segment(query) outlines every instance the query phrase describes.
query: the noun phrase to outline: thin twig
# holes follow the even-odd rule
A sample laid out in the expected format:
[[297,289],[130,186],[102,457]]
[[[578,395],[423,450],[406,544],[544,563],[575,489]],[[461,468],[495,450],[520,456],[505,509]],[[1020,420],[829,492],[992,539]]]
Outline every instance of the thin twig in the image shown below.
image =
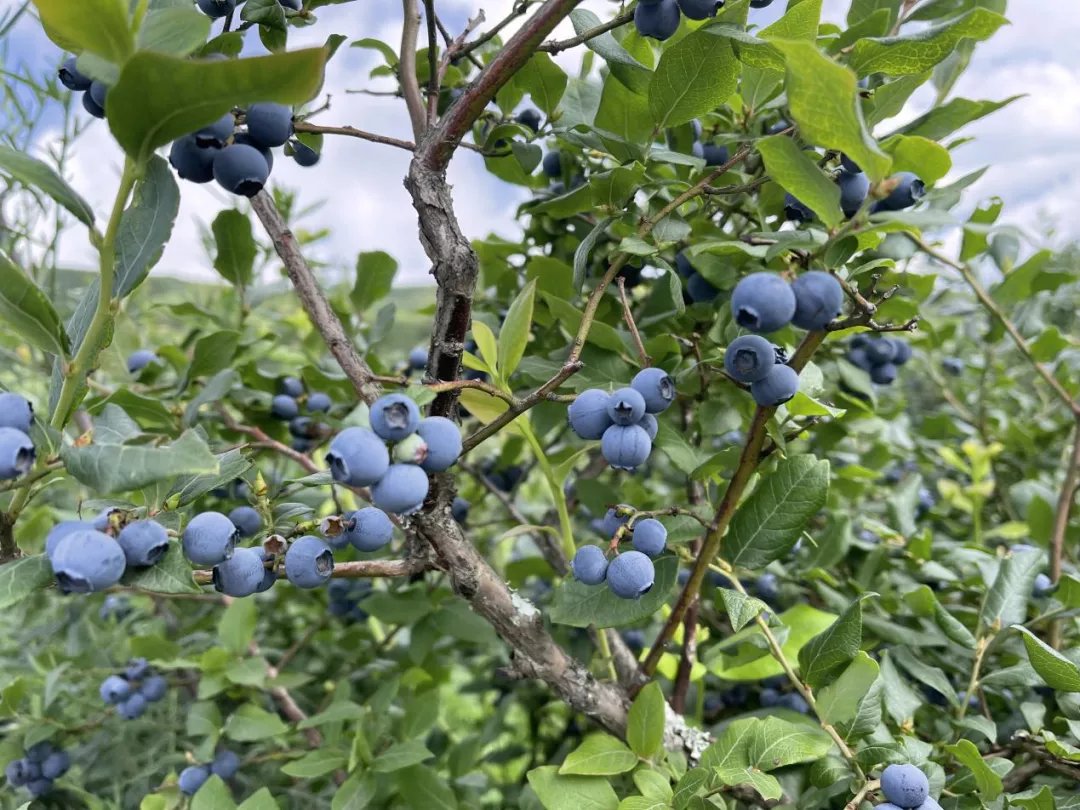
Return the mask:
[[625,287],[625,278],[621,276],[618,279],[618,287],[625,320],[638,353],[641,367],[646,368],[651,365],[652,359],[647,353],[640,334],[635,322],[631,306]]
[[425,9],[426,23],[428,35],[428,57],[429,73],[427,91],[427,126],[432,126],[437,119],[438,111],[438,103],[442,73],[438,66],[436,18],[434,0],[423,0]]
[[301,132],[347,136],[385,145],[393,146],[411,152],[415,151],[415,146],[412,142],[362,130],[349,126],[326,126],[314,124],[308,121],[301,121],[294,124],[295,131]]
[[585,31],[573,37],[564,40],[547,42],[541,45],[537,50],[553,54],[584,43],[632,21],[634,16],[633,9],[620,14],[608,21]]
[[[385,578],[408,577],[432,568],[431,562],[421,559],[405,558],[393,560],[373,560],[344,562],[335,564],[332,575],[335,579]],[[212,570],[196,570],[193,575],[197,584],[212,584]]]
[[411,120],[414,137],[418,142],[427,127],[427,122],[423,99],[420,91],[416,67],[416,58],[420,19],[416,0],[402,0],[403,18],[403,25],[399,59],[399,78],[402,92]]

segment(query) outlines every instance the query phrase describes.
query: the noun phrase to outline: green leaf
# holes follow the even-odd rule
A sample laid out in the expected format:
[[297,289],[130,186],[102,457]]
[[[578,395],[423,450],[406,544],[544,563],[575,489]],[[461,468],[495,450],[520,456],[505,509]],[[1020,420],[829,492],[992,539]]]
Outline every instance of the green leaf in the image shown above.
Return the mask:
[[574,750],[568,754],[559,769],[559,775],[572,774],[590,776],[604,776],[621,774],[632,770],[638,763],[637,755],[618,739],[605,733],[596,733],[590,735]]
[[321,749],[308,753],[299,759],[288,763],[281,768],[282,772],[289,776],[300,778],[317,778],[345,766],[347,758],[344,754],[331,750]]
[[214,260],[214,267],[221,276],[235,286],[249,286],[252,280],[257,249],[250,221],[247,215],[235,209],[227,209],[220,212],[213,221],[212,228],[217,250]]
[[828,493],[829,463],[806,454],[782,460],[773,472],[767,475],[736,512],[722,548],[723,555],[734,567],[760,568],[788,553],[800,536],[808,520],[824,505]]
[[1023,96],[1015,95],[1001,101],[975,101],[963,98],[953,99],[940,106],[936,106],[923,115],[906,124],[898,130],[899,134],[922,137],[934,141],[939,141],[967,124],[986,116],[1010,104]]
[[238,599],[232,601],[219,618],[217,631],[218,639],[223,648],[239,656],[245,655],[253,638],[258,616],[255,602],[250,599]]
[[178,475],[198,473],[215,473],[218,468],[218,461],[198,434],[189,430],[173,443],[161,446],[104,444],[94,443],[82,447],[66,446],[61,450],[61,456],[67,469],[75,478],[101,494],[128,492]]
[[746,768],[715,768],[715,776],[724,785],[749,785],[765,799],[777,800],[783,797],[783,790],[778,780],[769,774],[748,767]]
[[263,787],[243,801],[236,810],[280,810],[280,807],[270,792],[269,788]]
[[[755,625],[747,627],[714,646],[705,653],[705,662],[711,672],[726,680],[737,681],[755,681],[783,673],[783,668],[776,659],[764,652],[764,640],[760,628]],[[833,614],[819,610],[807,604],[799,604],[776,616],[774,621],[779,622],[784,636],[780,646],[787,660],[795,659],[804,645],[811,639],[829,627],[837,617]]]
[[811,209],[831,229],[843,222],[844,216],[840,208],[840,191],[838,185],[828,178],[811,158],[789,137],[778,135],[765,138],[757,142],[757,148],[762,156],[769,176],[782,187]]
[[815,689],[822,687],[835,674],[852,660],[859,651],[862,635],[862,601],[870,595],[864,595],[853,602],[836,620],[830,627],[812,639],[800,650],[798,658],[801,672],[806,683]]
[[595,126],[622,138],[631,143],[645,143],[651,135],[653,128],[650,117],[648,96],[629,89],[612,74],[605,78],[595,118]]
[[[85,224],[92,227],[94,223],[94,214],[88,203],[59,175],[50,167],[43,162],[25,153],[4,145],[0,145],[0,173],[26,186],[43,192]],[[87,12],[80,10],[80,16]],[[85,9],[80,4],[79,9]]]
[[218,472],[179,478],[168,495],[178,495],[178,507],[189,505],[206,493],[226,485],[243,475],[251,467],[251,463],[238,448],[217,456]]
[[455,810],[458,806],[457,800],[447,781],[429,767],[414,766],[398,771],[395,775],[395,780],[406,807],[428,810]]
[[364,810],[371,807],[376,793],[376,789],[370,774],[356,773],[342,785],[335,794],[331,803],[331,810]]
[[50,585],[53,581],[53,571],[48,559],[43,555],[36,555],[22,558],[0,565],[0,609],[5,609],[22,601],[34,592]]
[[953,20],[923,29],[913,34],[901,36],[863,39],[855,43],[850,58],[851,67],[861,76],[879,73],[895,76],[922,73],[929,70],[949,56],[963,39],[983,40],[989,37],[1002,25],[1008,23],[1004,17],[985,8],[975,8]]
[[949,151],[943,146],[923,137],[913,136],[895,135],[882,142],[881,148],[893,157],[892,172],[910,171],[915,173],[928,185],[935,183],[946,175],[953,166]]
[[524,355],[529,339],[532,323],[535,295],[537,284],[535,279],[529,281],[511,303],[499,332],[498,351],[498,369],[504,380],[509,379]]
[[189,810],[235,810],[236,806],[228,787],[222,779],[216,775],[212,775],[192,797]]
[[859,711],[863,701],[879,677],[880,669],[879,664],[860,650],[852,661],[836,681],[823,687],[817,695],[818,710],[822,720],[834,725],[846,723],[855,718]]
[[841,151],[858,164],[872,181],[879,181],[886,176],[890,165],[889,157],[879,150],[866,128],[858,98],[857,80],[852,71],[821,53],[813,43],[787,40],[772,43],[785,55],[788,106],[803,139],[818,146]]
[[123,580],[124,585],[150,592],[171,594],[176,593],[197,593],[203,591],[194,581],[190,564],[184,555],[179,541],[171,541],[164,557],[151,567],[140,569],[128,569]]
[[627,166],[621,166],[604,172],[600,172],[590,175],[588,183],[592,196],[593,204],[605,213],[617,215],[625,210],[628,201],[640,186],[645,175],[645,168],[639,161]]
[[767,604],[758,599],[727,588],[718,588],[725,610],[732,625],[733,630],[737,632],[763,612],[769,609]]
[[394,277],[398,269],[398,263],[393,257],[383,251],[361,252],[357,257],[355,282],[350,294],[350,300],[357,311],[362,312],[390,293]]
[[287,32],[287,18],[281,4],[275,0],[250,0],[241,11],[241,20],[255,23],[272,31]]
[[944,746],[945,750],[952,754],[957,760],[971,771],[974,777],[978,791],[986,801],[993,801],[1004,792],[1001,777],[991,769],[974,743],[966,738],[953,745]]
[[[605,60],[613,76],[626,88],[636,93],[643,94],[647,91],[652,72],[631,55],[615,38],[609,31],[586,41],[585,46]],[[601,20],[596,14],[585,9],[575,9],[569,16],[576,33],[580,34],[601,26]]]
[[559,775],[557,766],[544,766],[527,772],[528,782],[546,810],[618,810],[618,797],[606,778],[571,775]]
[[190,7],[168,7],[156,9],[151,9],[146,15],[139,29],[136,39],[138,49],[161,52],[179,56],[186,56],[201,47],[205,42],[211,27],[211,19]]
[[636,601],[617,598],[606,585],[589,586],[574,580],[565,580],[557,587],[549,616],[550,620],[556,623],[580,627],[594,625],[599,628],[615,627],[634,623],[654,613],[665,603],[675,583],[679,561],[672,555],[665,555],[655,561],[656,573],[655,583],[649,592]]
[[110,91],[107,98],[107,115],[111,131],[124,150],[137,160],[146,160],[153,150],[218,119],[234,107],[258,101],[271,101],[286,104],[302,103],[314,96],[321,85],[327,52],[323,47],[261,57],[215,61],[182,59],[152,52],[139,52],[124,64],[118,83]]
[[1040,549],[1013,551],[1002,560],[994,581],[986,593],[979,617],[980,626],[984,628],[997,629],[1023,623],[1034,582],[1044,563],[1044,554]]
[[722,105],[735,92],[739,73],[739,65],[728,39],[719,39],[706,31],[697,31],[686,36],[665,50],[649,84],[648,99],[652,119],[659,127],[670,127],[685,123]]
[[666,704],[661,687],[656,681],[652,681],[641,689],[631,705],[628,716],[626,740],[635,755],[644,758],[651,758],[660,751],[663,741],[663,734],[665,726]]
[[226,721],[223,730],[224,734],[231,739],[240,742],[253,742],[283,735],[288,731],[288,726],[275,714],[267,711],[251,703],[244,703]]
[[491,371],[498,373],[498,347],[496,338],[490,327],[482,321],[474,320],[471,329],[473,338],[477,344],[481,359],[485,362]]
[[122,0],[87,0],[83,2],[73,3],[68,0],[33,0],[47,35],[62,49],[77,53],[87,51],[111,62],[122,64],[134,49],[134,38],[129,26],[127,4]]
[[49,299],[34,283],[4,252],[0,250],[0,315],[6,328],[41,350],[63,357],[67,356],[70,348],[68,335],[61,322],[60,318]]
[[1080,692],[1080,667],[1044,642],[1023,626],[1013,624],[1013,629],[1019,631],[1022,635],[1029,659],[1032,666],[1046,685],[1060,692]]
[[419,740],[415,739],[397,743],[375,758],[372,768],[375,772],[388,773],[412,766],[431,758],[435,755]]
[[775,717],[768,717],[753,727],[747,743],[747,755],[751,766],[766,772],[792,764],[815,761],[828,753],[832,746],[832,742],[826,733],[820,729],[806,724],[789,722]]
[[155,155],[150,158],[144,174],[137,185],[131,203],[123,213],[116,240],[115,283],[116,295],[123,297],[128,295],[145,280],[151,269],[157,264],[171,235],[179,209],[180,198],[179,189],[171,169],[165,160]]
[[238,332],[231,330],[223,330],[202,336],[195,343],[192,359],[187,371],[185,385],[198,378],[212,376],[229,369],[236,354],[241,336]]
[[529,94],[536,105],[549,116],[555,111],[565,91],[568,80],[566,74],[552,59],[547,53],[539,52],[532,56],[513,78],[516,85]]

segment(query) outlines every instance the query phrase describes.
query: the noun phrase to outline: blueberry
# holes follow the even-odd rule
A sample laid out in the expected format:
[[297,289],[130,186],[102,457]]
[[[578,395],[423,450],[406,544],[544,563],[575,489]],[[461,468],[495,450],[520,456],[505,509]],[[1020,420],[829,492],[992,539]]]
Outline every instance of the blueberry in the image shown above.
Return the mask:
[[652,442],[645,429],[637,425],[613,425],[604,432],[601,443],[601,451],[610,466],[617,469],[633,471],[647,460],[651,452]]
[[754,585],[754,589],[757,596],[763,601],[770,603],[774,602],[779,596],[779,587],[776,575],[771,573],[763,573],[757,579]]
[[303,0],[278,0],[281,6],[287,9],[298,11],[302,9]]
[[146,658],[141,657],[130,660],[124,671],[124,677],[129,681],[140,681],[150,673],[150,667]]
[[655,576],[655,568],[650,558],[641,552],[636,550],[623,552],[615,557],[609,564],[606,577],[608,585],[616,596],[626,599],[636,599],[647,593],[653,587]]
[[608,509],[597,527],[598,531],[605,537],[609,539],[613,537],[617,530],[629,520],[628,516],[620,516],[618,513],[620,507],[614,507]]
[[632,543],[634,548],[650,557],[658,557],[664,550],[666,545],[667,531],[663,524],[654,518],[649,518],[636,522],[633,528]]
[[90,78],[81,73],[76,66],[77,58],[73,56],[65,60],[58,72],[58,77],[60,81],[64,86],[73,91],[84,91],[88,90],[92,82]]
[[639,2],[635,10],[634,23],[639,34],[644,37],[651,37],[661,41],[668,39],[677,31],[681,20],[680,10],[675,0],[658,0],[658,2],[648,3]]
[[247,144],[233,143],[218,152],[213,161],[213,172],[215,180],[228,191],[241,196],[252,197],[262,190],[269,176],[269,168],[264,158],[258,149]]
[[88,91],[83,93],[82,102],[84,109],[91,115],[96,118],[105,119],[105,110],[95,102],[91,93]]
[[42,778],[30,781],[26,784],[26,788],[32,798],[38,798],[48,794],[53,788],[53,784],[52,780]]
[[420,466],[427,472],[441,472],[455,464],[462,452],[462,442],[460,430],[454,422],[442,416],[432,416],[421,420],[417,429],[417,433],[427,445],[427,455]]
[[299,587],[309,589],[318,587],[326,583],[331,577],[334,567],[333,553],[329,546],[319,538],[309,535],[298,538],[290,545],[285,556],[285,573],[290,582]]
[[[607,406],[607,414],[615,426],[627,426],[636,425],[647,410],[646,400],[640,391],[635,388],[622,388],[613,393],[610,397]],[[654,394],[657,402],[660,398],[658,394]]]
[[157,354],[150,350],[146,349],[140,349],[131,354],[127,360],[127,367],[129,374],[135,375],[140,371],[150,365],[159,362]]
[[237,530],[239,537],[251,537],[257,534],[261,530],[263,522],[260,513],[254,508],[250,506],[240,506],[233,509],[228,516],[229,520],[233,523]]
[[303,439],[309,439],[316,436],[318,424],[309,417],[305,416],[299,416],[289,420],[289,432],[294,438]]
[[796,327],[812,331],[824,329],[831,321],[841,314],[844,297],[843,290],[838,280],[830,273],[819,271],[810,271],[798,276],[790,287],[795,296],[796,308],[791,321]]
[[850,348],[847,353],[846,358],[849,362],[864,371],[868,372],[872,369],[874,365],[867,355],[866,349],[860,346],[855,348]]
[[93,529],[70,533],[57,542],[50,560],[60,588],[66,592],[84,593],[103,590],[117,584],[125,571],[125,555],[119,544],[111,537]]
[[764,407],[774,407],[790,400],[797,393],[799,386],[799,378],[797,372],[788,365],[778,364],[772,368],[767,376],[751,385],[751,394],[758,405]]
[[68,535],[80,531],[93,530],[93,526],[90,522],[74,520],[63,521],[55,525],[48,533],[46,537],[45,548],[46,555],[51,558],[59,541]]
[[637,424],[644,429],[649,437],[650,441],[655,441],[659,428],[658,420],[652,413],[646,413]]
[[390,463],[389,454],[383,441],[370,430],[358,427],[350,427],[338,434],[329,445],[326,459],[335,481],[353,486],[363,487],[372,485],[386,473]]
[[297,164],[303,167],[312,167],[318,164],[320,157],[320,153],[306,144],[300,141],[293,141],[292,146],[292,157]]
[[222,749],[217,752],[211,765],[211,772],[224,780],[231,779],[240,767],[240,757],[234,752],[227,749]]
[[685,290],[692,303],[708,303],[714,301],[719,294],[719,290],[715,287],[703,276],[696,272],[689,277],[686,283]]
[[429,484],[427,475],[421,467],[413,464],[396,463],[389,466],[385,474],[371,487],[372,501],[374,505],[389,513],[405,515],[419,510],[428,494]]
[[806,701],[800,694],[793,692],[789,692],[780,696],[775,705],[781,708],[785,708],[803,714],[808,714],[810,710]]
[[896,345],[892,340],[881,338],[866,341],[863,347],[871,363],[876,365],[893,362],[896,355]]
[[216,565],[226,560],[232,556],[238,532],[231,520],[224,514],[214,511],[209,511],[194,516],[187,525],[182,536],[183,552],[194,563],[204,565]]
[[25,786],[30,779],[29,767],[30,763],[22,759],[18,759],[8,763],[5,769],[5,776],[9,785],[15,787]]
[[139,689],[140,693],[147,702],[156,702],[162,699],[168,691],[168,683],[166,679],[159,675],[151,675],[144,680]]
[[464,497],[456,496],[453,501],[451,507],[451,515],[455,521],[462,525],[466,522],[471,504]]
[[292,115],[291,108],[280,104],[272,103],[257,103],[249,106],[246,116],[247,133],[254,143],[264,147],[275,147],[284,145],[293,132]]
[[236,4],[236,0],[197,0],[197,5],[202,12],[210,17],[215,19],[224,17],[233,12]]
[[897,376],[898,371],[896,366],[892,363],[884,363],[879,365],[875,365],[871,367],[869,372],[871,380],[875,383],[883,385],[888,385],[894,382]]
[[784,214],[786,220],[797,222],[807,222],[815,220],[815,215],[813,211],[790,193],[785,195],[784,204]]
[[840,205],[844,216],[850,218],[856,214],[865,201],[870,189],[870,181],[864,173],[849,173],[843,170],[836,179],[840,192]]
[[332,404],[331,398],[327,394],[320,392],[312,392],[308,397],[306,404],[308,411],[323,413],[330,411]]
[[733,340],[725,352],[724,361],[725,370],[729,376],[739,382],[748,384],[760,381],[765,378],[776,364],[776,354],[774,346],[766,339],[758,335],[744,335]]
[[235,549],[231,557],[215,565],[212,571],[212,579],[215,590],[226,595],[236,597],[245,597],[256,593],[263,582],[265,570],[261,549],[241,547]]
[[0,480],[7,480],[14,479],[30,471],[35,459],[35,450],[31,439],[23,432],[14,428],[6,427],[0,427]]
[[[763,8],[769,6],[774,0],[750,0],[750,6],[753,8]],[[787,128],[786,122],[784,128]]]
[[620,632],[624,642],[631,651],[635,652],[639,652],[643,650],[646,644],[646,638],[643,631],[636,629],[631,629]]
[[1055,588],[1051,578],[1044,573],[1039,573],[1036,577],[1033,584],[1033,595],[1037,598],[1046,596]]
[[214,122],[200,129],[193,133],[196,145],[202,148],[223,148],[232,136],[235,126],[235,121],[231,112],[225,114]]
[[944,358],[942,361],[942,367],[944,371],[952,376],[960,376],[964,370],[964,361],[958,358]]
[[93,80],[87,93],[98,109],[105,110],[108,90],[108,85],[100,81]]
[[702,155],[705,161],[706,166],[721,166],[729,161],[729,150],[727,146],[707,143],[702,145]]
[[757,272],[744,277],[734,289],[731,300],[732,311],[737,323],[744,328],[757,333],[770,333],[782,328],[790,322],[796,311],[796,299],[791,287],[780,275],[766,272]]
[[123,551],[129,566],[143,567],[154,565],[164,556],[168,549],[169,539],[165,528],[154,520],[140,520],[129,524],[122,529],[116,538]]
[[549,151],[544,156],[542,162],[542,169],[545,175],[552,178],[557,178],[562,176],[562,166],[561,153],[558,151]]
[[177,172],[181,179],[196,183],[209,183],[214,177],[214,164],[216,156],[220,154],[220,150],[212,148],[200,148],[196,143],[193,135],[188,135],[174,141],[170,148],[169,162]]
[[125,678],[119,675],[109,675],[101,684],[99,688],[99,694],[103,702],[109,705],[115,705],[126,699],[131,693],[131,685]]
[[55,750],[51,741],[46,740],[35,744],[25,751],[25,759],[31,763],[40,764]]
[[271,566],[264,568],[263,578],[256,591],[258,594],[269,590],[277,582],[277,574],[275,570],[276,563],[273,555],[265,553],[261,556],[264,563],[268,562],[272,563]]
[[515,118],[516,122],[533,131],[534,133],[538,131],[542,123],[542,116],[536,109],[528,108],[519,113]]
[[[253,140],[249,134],[241,132],[236,134],[233,138],[233,143],[250,146],[258,150],[266,162],[268,171],[272,172],[274,165],[274,156],[271,149],[261,145]],[[300,393],[293,395],[299,397],[303,390],[301,386]]]
[[688,279],[697,272],[684,252],[681,251],[675,255],[675,268],[678,275],[684,279]]
[[41,764],[41,773],[43,778],[49,780],[54,780],[64,775],[70,769],[70,757],[65,751],[55,751],[47,756]]
[[568,408],[568,418],[571,429],[581,438],[587,440],[599,440],[607,428],[613,424],[608,412],[608,408],[610,401],[610,395],[600,389],[589,389],[580,393]]
[[899,211],[913,206],[925,194],[925,186],[922,180],[913,173],[909,172],[902,172],[894,176],[898,183],[893,191],[885,198],[874,204],[873,211]]
[[96,530],[102,532],[106,532],[119,527],[113,523],[112,517],[115,513],[118,517],[117,524],[123,514],[123,510],[113,507],[107,507],[102,509],[92,522],[92,527]]
[[179,775],[178,780],[178,787],[181,793],[190,796],[197,792],[209,778],[211,774],[210,769],[204,765],[187,766]]
[[0,393],[0,427],[12,428],[24,434],[30,434],[33,421],[33,408],[29,401],[20,395],[9,392]]
[[417,371],[422,371],[426,369],[428,357],[427,348],[419,347],[412,350],[409,355],[408,361],[410,370]]
[[421,418],[418,406],[413,400],[402,394],[390,394],[380,398],[371,406],[370,415],[371,429],[381,438],[387,441],[399,441],[416,432]]
[[[666,372],[662,369],[653,367],[644,369],[636,374],[631,381],[631,388],[639,393],[644,400],[646,412],[652,414],[660,413],[667,409],[675,399],[676,393],[675,380]],[[613,420],[618,424],[624,424],[617,419],[613,415]],[[615,395],[611,398],[614,402]]]
[[929,794],[929,781],[923,772],[915,766],[910,764],[893,764],[885,767],[880,779],[882,792],[887,800],[903,808],[918,808],[927,798]]
[[303,382],[299,379],[295,377],[288,376],[281,379],[279,385],[280,392],[294,398],[299,398],[304,395],[305,390]]
[[393,533],[393,524],[386,512],[376,507],[365,507],[347,516],[346,529],[342,536],[358,550],[366,552],[375,551],[385,546],[392,541]]
[[571,570],[577,580],[587,585],[598,585],[605,580],[608,564],[603,551],[599,546],[587,545],[578,549],[571,562]]
[[898,366],[906,364],[911,359],[913,352],[910,344],[905,341],[894,338],[885,338],[893,344],[894,348],[894,355],[892,362]]

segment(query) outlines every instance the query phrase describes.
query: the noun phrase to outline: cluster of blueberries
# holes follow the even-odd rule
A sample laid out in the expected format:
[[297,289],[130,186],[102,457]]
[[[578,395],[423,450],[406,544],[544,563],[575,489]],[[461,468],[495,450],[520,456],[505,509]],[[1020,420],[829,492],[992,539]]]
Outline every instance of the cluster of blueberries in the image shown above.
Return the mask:
[[239,756],[231,750],[222,748],[216,752],[212,763],[188,766],[179,774],[177,786],[182,793],[189,796],[197,792],[212,775],[216,775],[223,780],[229,780],[235,775],[241,765]]
[[11,762],[6,766],[5,773],[8,785],[12,787],[26,787],[32,798],[38,798],[52,792],[54,781],[64,775],[69,769],[71,764],[70,757],[64,750],[56,748],[50,741],[43,741],[33,745],[24,751],[24,757]]
[[294,377],[285,377],[280,384],[280,392],[271,399],[271,415],[276,418],[288,422],[289,431],[293,438],[292,448],[303,453],[308,452],[316,446],[326,427],[315,421],[313,416],[300,416],[301,401],[310,414],[328,413],[334,405],[331,398],[323,392],[313,391],[305,395],[305,388],[302,381]]
[[938,802],[929,795],[929,782],[925,774],[916,766],[909,764],[892,764],[885,768],[880,778],[881,791],[886,801],[876,806],[877,810],[942,810]]
[[738,325],[757,334],[741,336],[732,341],[725,353],[725,370],[732,379],[750,386],[751,395],[760,407],[774,407],[788,401],[798,392],[799,375],[786,361],[785,355],[760,335],[777,331],[790,323],[805,330],[822,330],[841,313],[843,302],[843,289],[835,277],[823,271],[811,271],[802,274],[789,284],[781,275],[767,272],[756,272],[745,277],[736,285],[731,298],[733,316]]
[[[870,179],[846,155],[842,155],[840,169],[834,179],[840,189],[840,206],[845,217],[853,217],[863,205],[870,190]],[[874,202],[869,213],[904,210],[913,206],[925,195],[925,183],[913,172],[901,172],[893,176],[896,185],[887,196]],[[786,219],[796,222],[809,222],[815,219],[814,212],[789,192],[785,197],[784,210]]]
[[334,579],[329,583],[327,591],[328,599],[328,612],[335,617],[356,622],[364,621],[369,615],[358,604],[371,593],[372,589],[370,581],[366,579]]
[[[724,4],[724,0],[639,0],[634,16],[635,27],[641,36],[650,37],[663,41],[672,36],[679,27],[682,14],[692,20],[704,20],[714,16]],[[770,5],[774,0],[751,0],[750,5],[754,8],[762,8]]]
[[434,416],[422,418],[419,408],[413,400],[403,394],[388,394],[376,401],[369,410],[370,428],[350,427],[337,434],[330,444],[326,459],[335,481],[352,487],[370,487],[372,503],[381,510],[392,514],[407,515],[419,510],[427,496],[429,487],[428,474],[445,471],[456,463],[463,447],[459,427],[446,417]]
[[58,523],[47,533],[45,552],[50,562],[60,590],[65,593],[89,593],[103,590],[118,584],[127,569],[143,569],[157,564],[166,554],[170,542],[167,531],[160,523],[150,519],[125,522],[126,515],[122,510],[106,509],[93,521],[69,520]]
[[35,461],[35,448],[29,435],[33,421],[33,408],[29,401],[13,392],[0,393],[0,480],[14,479],[30,471]]
[[666,547],[667,531],[663,524],[655,518],[636,519],[636,510],[624,503],[610,508],[596,527],[604,536],[615,542],[629,535],[634,550],[619,552],[609,563],[604,548],[590,544],[579,548],[571,562],[571,569],[576,579],[586,585],[600,585],[606,581],[611,591],[621,599],[638,599],[652,588],[655,578],[655,568],[652,559],[660,555]]
[[660,368],[646,368],[634,376],[629,387],[622,388],[610,394],[600,389],[589,389],[582,392],[568,407],[568,419],[571,429],[583,440],[601,440],[601,451],[606,461],[614,468],[632,472],[649,458],[659,427],[656,415],[668,408],[675,399],[676,387],[674,379]]
[[865,334],[860,334],[853,337],[848,344],[847,360],[858,368],[868,373],[874,383],[888,385],[894,382],[897,376],[899,367],[907,363],[912,358],[912,350],[909,344],[898,339],[886,337],[872,338]]
[[168,681],[162,676],[154,672],[144,657],[130,661],[123,672],[107,676],[99,686],[99,695],[106,705],[115,706],[119,715],[128,720],[133,720],[144,714],[150,704],[159,701],[164,698],[168,690]]

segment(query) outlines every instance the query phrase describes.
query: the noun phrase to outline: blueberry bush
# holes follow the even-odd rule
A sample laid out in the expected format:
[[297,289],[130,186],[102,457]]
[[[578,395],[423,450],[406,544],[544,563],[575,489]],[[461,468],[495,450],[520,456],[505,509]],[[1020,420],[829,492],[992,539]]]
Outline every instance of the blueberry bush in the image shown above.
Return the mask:
[[[28,149],[35,109],[6,98],[0,161],[5,209],[0,239],[0,807],[228,810],[396,808],[933,810],[1080,809],[1080,521],[1073,508],[1080,474],[1080,263],[1075,250],[1053,252],[1002,221],[1002,201],[964,199],[977,176],[950,172],[963,126],[1008,104],[953,94],[974,50],[1006,23],[1005,0],[853,0],[841,24],[822,18],[822,0],[795,0],[768,26],[758,10],[784,0],[644,0],[615,4],[517,0],[455,32],[438,23],[439,0],[380,4],[404,21],[401,43],[328,29],[324,48],[289,44],[332,0],[34,0],[28,8],[57,47],[55,75],[19,78],[67,111],[60,148],[42,160]],[[436,285],[418,290],[395,285],[396,259],[359,246],[355,275],[345,284],[304,257],[320,233],[271,175],[275,160],[314,165],[328,142],[354,137],[412,153],[406,184]],[[320,92],[325,64],[347,43],[379,54],[369,88],[398,96],[413,130],[410,141],[337,120]],[[461,232],[445,170],[457,151],[476,151],[494,177],[526,191],[519,240]],[[232,195],[205,238],[216,286],[148,277],[172,232],[181,194],[190,183],[216,182]],[[111,210],[94,211],[66,178],[67,148],[88,125],[110,132],[120,174]],[[101,260],[92,276],[58,268],[55,236],[66,230],[86,236]],[[268,55],[240,56],[257,39]]]

